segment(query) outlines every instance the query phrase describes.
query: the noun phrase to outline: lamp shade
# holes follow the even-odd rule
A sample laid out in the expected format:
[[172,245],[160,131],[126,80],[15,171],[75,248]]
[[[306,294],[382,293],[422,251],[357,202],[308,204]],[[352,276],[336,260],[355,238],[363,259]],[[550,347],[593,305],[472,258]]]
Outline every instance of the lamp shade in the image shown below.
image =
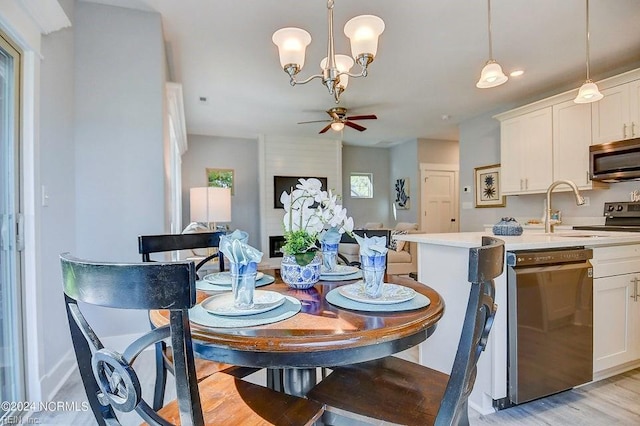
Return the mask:
[[586,103],[595,102],[603,98],[603,96],[600,92],[596,84],[591,81],[592,80],[587,80],[580,88],[577,96],[574,100],[575,103]]
[[[352,67],[353,67],[354,63],[353,59],[346,55],[338,54],[335,55],[336,67],[339,72],[349,72]],[[338,85],[344,89],[346,89],[348,84],[349,76],[345,74],[340,76],[340,81]],[[327,57],[325,57],[320,64],[321,69],[324,70],[327,65]]]
[[311,43],[311,37],[309,33],[302,29],[291,27],[283,28],[275,32],[272,37],[272,42],[278,46],[281,67],[285,68],[292,63],[300,69],[304,66],[306,47]]
[[501,67],[498,63],[493,60],[489,60],[482,70],[481,75],[479,80],[476,84],[476,87],[481,88],[490,88],[498,86],[506,82],[508,78],[503,72]]
[[218,222],[227,222],[231,221],[231,188],[201,187],[190,189],[190,220],[193,222],[201,222],[205,223]]
[[385,28],[384,21],[379,17],[372,15],[361,15],[351,19],[345,24],[344,31],[345,35],[350,39],[352,56],[357,59],[362,54],[371,54],[374,58],[377,52],[378,40]]
[[340,122],[332,122],[331,125],[332,130],[337,131],[337,132],[343,130],[344,128],[344,123]]

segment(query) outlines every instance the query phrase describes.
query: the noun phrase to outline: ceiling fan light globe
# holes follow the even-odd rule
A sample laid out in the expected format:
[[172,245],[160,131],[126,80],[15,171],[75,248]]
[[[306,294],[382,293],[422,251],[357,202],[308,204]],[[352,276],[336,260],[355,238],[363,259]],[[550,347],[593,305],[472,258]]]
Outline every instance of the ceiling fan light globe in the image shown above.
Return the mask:
[[591,81],[592,80],[587,80],[580,88],[577,96],[574,100],[575,103],[589,103],[598,101],[604,97],[600,92],[596,84]]
[[371,55],[372,59],[376,55],[377,51],[379,37],[385,29],[384,21],[380,18],[374,15],[360,15],[351,19],[345,24],[344,31],[345,35],[350,39],[352,57],[357,59],[361,55]]
[[273,43],[278,47],[279,55],[281,66],[285,69],[292,64],[296,65],[298,69],[302,69],[305,59],[306,47],[311,43],[311,37],[309,33],[303,29],[291,27],[287,27],[278,30],[273,34],[272,39]]
[[337,132],[342,131],[344,128],[344,123],[340,122],[335,122],[331,123],[331,129]]
[[496,62],[490,59],[487,63],[482,70],[480,78],[475,87],[482,88],[490,88],[498,86],[506,82],[508,78],[503,72],[501,66]]

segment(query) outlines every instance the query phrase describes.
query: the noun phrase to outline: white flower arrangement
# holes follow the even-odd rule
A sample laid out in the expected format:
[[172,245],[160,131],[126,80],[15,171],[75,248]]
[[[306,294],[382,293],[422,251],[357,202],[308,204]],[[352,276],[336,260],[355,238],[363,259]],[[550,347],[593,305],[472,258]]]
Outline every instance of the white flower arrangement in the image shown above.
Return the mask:
[[338,196],[329,191],[322,191],[320,180],[313,178],[305,179],[301,178],[295,188],[289,194],[285,191],[281,194],[280,199],[285,209],[285,214],[283,220],[285,243],[283,250],[285,254],[295,254],[315,251],[316,247],[315,243],[320,233],[325,229],[331,229],[341,234],[345,232],[351,233],[354,227],[353,218],[348,216],[346,210],[338,201]]

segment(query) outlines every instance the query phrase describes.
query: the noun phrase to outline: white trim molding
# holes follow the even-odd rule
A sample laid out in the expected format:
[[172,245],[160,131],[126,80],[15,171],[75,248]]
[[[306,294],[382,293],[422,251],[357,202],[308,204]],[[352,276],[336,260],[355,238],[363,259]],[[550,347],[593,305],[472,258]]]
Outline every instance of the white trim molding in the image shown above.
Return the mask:
[[40,29],[41,34],[47,34],[71,26],[71,22],[60,5],[57,0],[19,0],[21,5],[25,11],[29,14],[31,18]]
[[172,133],[171,137],[176,143],[179,149],[180,155],[182,155],[187,151],[188,147],[185,116],[184,111],[183,96],[182,85],[178,83],[168,82],[166,86],[167,108],[169,117],[171,124],[170,128]]

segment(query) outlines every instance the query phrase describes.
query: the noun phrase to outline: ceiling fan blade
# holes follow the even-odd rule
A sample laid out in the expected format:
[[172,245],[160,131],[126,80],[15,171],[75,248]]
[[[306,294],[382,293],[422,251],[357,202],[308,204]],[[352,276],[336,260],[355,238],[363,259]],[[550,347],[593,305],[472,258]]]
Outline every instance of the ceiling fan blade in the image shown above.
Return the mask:
[[315,123],[326,122],[330,122],[333,120],[315,120],[313,121],[309,121],[299,122],[296,124],[302,124]]
[[377,116],[373,114],[369,115],[363,115],[351,116],[345,118],[348,120],[360,120],[377,119]]
[[[363,131],[367,129],[366,128],[350,121],[345,121],[344,123],[345,125],[350,127],[359,131]],[[330,125],[329,126],[330,128]]]
[[329,124],[320,131],[319,134],[322,134],[326,132],[331,128],[331,124]]

